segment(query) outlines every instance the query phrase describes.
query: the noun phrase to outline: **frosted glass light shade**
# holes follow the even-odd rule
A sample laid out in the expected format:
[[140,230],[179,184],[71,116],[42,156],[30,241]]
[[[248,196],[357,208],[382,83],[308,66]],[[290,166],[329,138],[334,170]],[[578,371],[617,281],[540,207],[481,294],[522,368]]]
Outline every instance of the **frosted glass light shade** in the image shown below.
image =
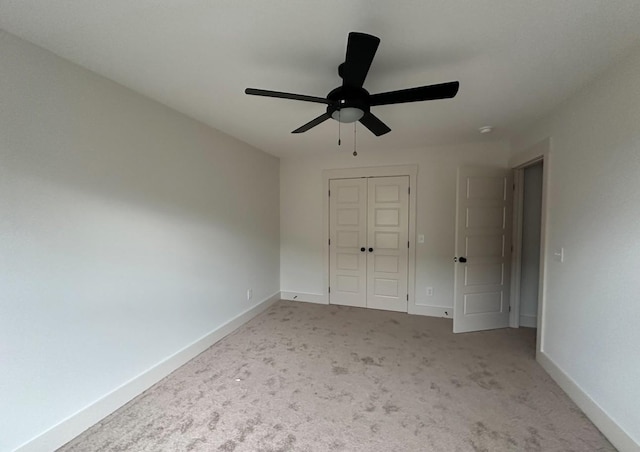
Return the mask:
[[343,123],[351,123],[356,121],[362,118],[364,114],[364,111],[358,108],[352,107],[346,107],[341,109],[336,110],[332,113],[331,117],[336,120]]

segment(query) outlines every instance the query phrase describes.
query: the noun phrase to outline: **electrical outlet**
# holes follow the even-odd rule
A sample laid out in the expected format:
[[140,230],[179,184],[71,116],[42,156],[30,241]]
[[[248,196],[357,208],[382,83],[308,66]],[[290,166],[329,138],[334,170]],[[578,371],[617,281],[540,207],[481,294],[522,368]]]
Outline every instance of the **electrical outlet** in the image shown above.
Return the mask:
[[426,296],[432,296],[434,295],[434,291],[433,287],[429,287],[431,286],[427,287],[426,288]]
[[418,243],[422,244],[425,243],[425,238],[424,234],[419,234],[418,237]]
[[250,287],[247,291],[247,300],[251,300],[253,295],[252,289]]
[[554,260],[558,262],[563,263],[564,261],[564,248],[561,247],[554,250],[553,255]]

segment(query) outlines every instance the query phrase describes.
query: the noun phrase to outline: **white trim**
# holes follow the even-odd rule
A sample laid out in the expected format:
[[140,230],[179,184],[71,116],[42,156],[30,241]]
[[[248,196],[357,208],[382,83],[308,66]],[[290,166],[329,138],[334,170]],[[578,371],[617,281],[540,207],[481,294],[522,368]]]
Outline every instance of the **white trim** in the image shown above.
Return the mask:
[[513,198],[513,225],[512,244],[513,248],[512,259],[510,309],[511,307],[509,326],[517,329],[520,325],[520,303],[522,256],[522,240],[523,218],[524,173],[524,168],[515,168],[513,171],[513,179],[515,187]]
[[326,295],[311,293],[299,292],[283,291],[281,297],[283,300],[294,301],[307,302],[312,303],[323,304],[327,305],[328,301],[325,296]]
[[544,319],[546,300],[546,292],[548,276],[548,269],[546,257],[547,255],[547,234],[549,218],[548,211],[548,190],[550,179],[552,140],[549,138],[546,144],[546,149],[543,153],[543,170],[541,216],[540,257],[539,282],[538,293],[537,334],[537,351],[541,352],[544,350],[545,332],[545,324]]
[[220,340],[265,310],[280,299],[280,291],[276,293],[233,318],[221,326],[200,338],[114,390],[32,439],[18,447],[14,452],[23,452],[53,450],[62,446],[96,423],[122,406]]
[[546,300],[547,274],[548,276],[546,259],[547,251],[547,233],[549,217],[548,212],[548,189],[550,178],[551,158],[553,142],[551,136],[538,142],[528,149],[511,157],[509,164],[511,168],[517,169],[526,167],[541,160],[543,161],[542,199],[541,208],[540,264],[539,279],[538,302],[536,353],[539,354],[544,350],[545,332],[545,321],[544,317]]
[[593,423],[620,452],[631,452],[640,450],[640,444],[634,441],[629,434],[622,429],[617,422],[608,415],[601,406],[596,403],[587,393],[544,352],[539,352],[537,355],[537,360],[544,369],[552,378],[567,394]]
[[524,151],[511,156],[509,163],[510,168],[523,168],[536,162],[547,156],[552,146],[552,139],[549,137],[543,139]]
[[[418,165],[408,165],[388,166],[323,170],[323,279],[324,287],[328,289],[329,283],[329,195],[329,179],[337,179],[369,177],[409,176],[409,239],[410,243],[408,269],[408,314],[417,314],[415,304],[416,243],[416,234],[417,200],[416,202]],[[329,304],[328,290],[321,296],[324,303]]]
[[417,304],[413,306],[413,311],[411,314],[427,316],[436,317],[446,318],[453,319],[453,307],[443,307],[439,306],[421,305]]
[[537,326],[537,316],[531,315],[520,315],[519,318],[519,326],[524,327],[532,328],[536,328]]
[[[531,157],[530,151],[524,151],[528,158],[527,162],[517,167],[513,168],[514,184],[515,189],[513,199],[513,230],[512,241],[513,251],[512,255],[511,290],[510,304],[511,310],[510,315],[509,326],[517,329],[520,325],[520,306],[522,266],[522,241],[524,206],[524,186],[525,178],[524,173],[525,169],[538,163],[543,163],[542,171],[544,172],[544,155],[538,155]],[[540,145],[537,145],[533,148],[538,152],[542,151]],[[541,225],[542,223],[542,210],[545,206],[541,206]]]

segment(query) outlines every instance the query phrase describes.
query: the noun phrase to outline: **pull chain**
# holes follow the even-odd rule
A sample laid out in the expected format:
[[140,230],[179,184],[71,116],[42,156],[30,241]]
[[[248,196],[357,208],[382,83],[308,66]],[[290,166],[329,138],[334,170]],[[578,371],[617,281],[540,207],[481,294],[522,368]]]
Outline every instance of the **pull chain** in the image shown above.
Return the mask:
[[354,147],[353,156],[356,157],[358,155],[356,149],[356,126],[357,122],[354,122]]
[[340,110],[338,110],[338,119],[339,129],[338,146],[342,145],[341,144],[341,129],[340,114]]

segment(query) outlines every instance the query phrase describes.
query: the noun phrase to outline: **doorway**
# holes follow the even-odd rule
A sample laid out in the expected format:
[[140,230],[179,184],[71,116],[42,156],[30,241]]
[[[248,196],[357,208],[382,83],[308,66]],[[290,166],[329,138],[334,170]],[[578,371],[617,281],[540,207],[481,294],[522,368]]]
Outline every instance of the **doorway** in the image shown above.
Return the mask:
[[522,169],[522,223],[520,255],[519,312],[518,320],[519,326],[524,327],[537,328],[538,295],[540,275],[540,240],[542,205],[542,184],[543,162],[539,161]]
[[541,270],[543,210],[543,186],[544,160],[540,158],[525,164],[514,169],[515,194],[514,199],[515,214],[514,219],[514,242],[512,308],[509,325],[515,328],[521,327],[537,328],[538,324],[539,301],[542,275]]

